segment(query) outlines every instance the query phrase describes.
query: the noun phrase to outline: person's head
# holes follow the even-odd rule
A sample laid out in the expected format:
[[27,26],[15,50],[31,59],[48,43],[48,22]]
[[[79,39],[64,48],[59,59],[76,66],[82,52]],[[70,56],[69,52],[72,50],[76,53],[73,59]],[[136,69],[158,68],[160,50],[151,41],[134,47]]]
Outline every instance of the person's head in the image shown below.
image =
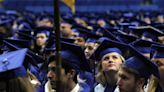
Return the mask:
[[138,89],[139,91],[142,87],[143,88],[145,82],[145,78],[139,76],[139,74],[136,70],[126,67],[128,66],[122,65],[121,66],[121,67],[118,73],[119,78],[118,79],[117,84],[119,88],[119,91],[122,92],[138,92]]
[[157,23],[164,23],[164,18],[163,14],[159,14],[156,18]]
[[144,85],[148,84],[147,83],[147,80],[152,74],[158,77],[159,79],[159,73],[156,65],[148,59],[141,54],[135,50],[133,50],[134,54],[135,55],[131,57],[126,60],[125,61],[120,68],[119,72],[118,73],[119,79],[118,77],[117,84],[120,91],[121,92],[140,92],[144,90]]
[[118,71],[120,66],[124,60],[124,58],[122,56],[122,52],[117,48],[109,48],[107,49],[102,52],[101,52],[100,56],[101,54],[101,60],[100,63],[101,61],[101,66],[103,71]]
[[125,44],[119,43],[115,41],[111,40],[104,40],[97,49],[96,48],[95,55],[97,52],[97,56],[96,56],[98,61],[100,62],[100,69],[101,67],[102,71],[106,72],[104,71],[118,71],[119,69],[119,67],[124,61],[125,60],[123,56],[124,56],[125,52],[124,54],[123,49],[127,49],[127,46]]
[[[62,61],[61,70],[61,84],[64,90],[66,89],[70,89],[71,90],[73,85],[77,83],[77,75],[80,71],[84,70],[85,71],[90,71],[89,65],[86,61],[86,59],[83,51],[81,47],[76,45],[64,42],[61,43],[62,46],[62,50],[60,54],[61,56],[61,63]],[[49,58],[49,62],[48,66],[49,70],[47,76],[51,82],[51,84],[54,88],[55,90],[56,84],[55,85],[57,79],[58,81],[56,74],[56,70],[55,70],[57,66],[56,65],[57,56],[55,55],[56,56],[52,56]],[[66,91],[68,92],[68,90]]]
[[151,56],[151,60],[157,64],[159,70],[160,76],[160,80],[163,81],[164,79],[164,46],[163,45],[159,46],[161,45],[152,45]]
[[81,46],[82,47],[86,46],[85,45],[85,41],[86,42],[84,38],[80,36],[76,37],[73,38],[75,39],[74,44]]
[[[72,67],[71,66],[68,60],[66,60],[62,58],[61,73],[61,85],[64,87],[68,87],[69,83],[74,82],[75,82],[76,84],[77,80],[76,78],[77,74],[76,70]],[[57,79],[56,74],[56,66],[57,68],[56,64],[57,60],[56,62],[56,56],[51,56],[49,60],[48,69],[48,71],[47,76],[51,83],[52,88],[55,89],[56,89],[56,83]]]
[[[103,83],[106,81],[107,76],[112,79],[112,78],[114,79],[112,84],[116,83],[117,79],[117,73],[121,64],[124,62],[125,58],[127,58],[130,53],[131,53],[128,48],[128,45],[121,43],[116,42],[118,41],[108,40],[103,40],[96,50],[95,51],[91,56],[90,59],[92,59],[98,61],[99,63],[98,69],[97,80],[101,82],[102,80],[103,84],[102,82],[103,85],[107,83]],[[125,50],[127,52],[122,52]]]
[[101,18],[97,20],[97,24],[101,27],[105,27],[106,25],[106,21],[103,19]]
[[72,28],[71,30],[72,25],[66,22],[62,22],[60,25],[60,30],[63,36],[70,37],[72,34]]
[[88,39],[85,44],[85,47],[84,52],[87,59],[91,58],[89,57],[91,56],[98,46],[96,43],[97,43],[95,39]]
[[[36,37],[35,35],[36,39],[36,45],[40,47],[45,47],[47,44],[50,34],[49,30],[43,29],[42,30],[38,30],[38,32],[36,32]],[[37,31],[37,30],[36,29],[36,31]]]
[[36,25],[39,26],[53,27],[53,23],[54,23],[52,18],[49,16],[42,16],[38,18],[36,22]]

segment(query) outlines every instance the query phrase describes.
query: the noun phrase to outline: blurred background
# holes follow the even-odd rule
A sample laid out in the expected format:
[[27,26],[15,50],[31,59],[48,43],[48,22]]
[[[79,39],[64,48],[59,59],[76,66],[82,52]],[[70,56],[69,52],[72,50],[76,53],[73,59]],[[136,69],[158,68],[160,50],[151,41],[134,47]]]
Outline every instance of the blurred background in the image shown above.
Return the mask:
[[[76,8],[76,12],[97,12],[101,13],[108,12],[111,10],[131,10],[135,11],[142,10],[163,10],[164,8],[164,6],[162,5],[164,2],[164,0],[76,0],[75,4]],[[53,0],[0,0],[2,9],[12,10],[10,9],[19,10],[28,10],[38,12],[43,11],[47,11],[52,12],[53,10]],[[60,7],[62,13],[70,12],[68,8],[65,4],[61,2]]]

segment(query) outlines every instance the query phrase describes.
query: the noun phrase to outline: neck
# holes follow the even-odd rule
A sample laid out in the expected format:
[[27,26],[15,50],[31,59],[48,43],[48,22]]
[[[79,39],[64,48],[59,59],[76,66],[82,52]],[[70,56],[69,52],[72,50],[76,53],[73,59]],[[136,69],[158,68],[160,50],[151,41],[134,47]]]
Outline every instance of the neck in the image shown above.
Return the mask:
[[117,81],[118,77],[117,71],[107,71],[109,72],[105,72],[105,78],[106,76],[107,84],[110,86],[115,86]]
[[70,87],[70,92],[73,88],[74,90],[74,88],[76,85],[77,84],[73,81],[70,85],[69,89]]
[[68,82],[70,84],[64,86],[67,86],[62,88],[64,89],[62,90],[65,90],[61,92],[70,92],[76,85],[76,84],[73,80]]

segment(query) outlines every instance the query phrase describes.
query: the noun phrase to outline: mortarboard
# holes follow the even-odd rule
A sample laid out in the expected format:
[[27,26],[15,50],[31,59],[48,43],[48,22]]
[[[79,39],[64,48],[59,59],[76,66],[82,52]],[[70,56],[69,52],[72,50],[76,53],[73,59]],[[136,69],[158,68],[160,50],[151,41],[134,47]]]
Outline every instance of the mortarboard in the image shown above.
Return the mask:
[[[19,39],[15,40],[10,40],[12,39],[8,40],[9,39],[3,41],[3,42],[6,47],[7,45],[8,50],[11,51],[18,50],[22,48],[26,48],[25,47],[27,48],[29,45],[28,46],[28,41],[22,40],[17,40]],[[42,56],[36,54],[30,50],[27,51],[27,56],[25,60],[26,60],[28,64],[29,60],[31,64],[35,66],[37,66],[37,63],[44,62],[44,60]],[[20,45],[20,43],[24,44],[25,45]]]
[[63,19],[62,23],[67,23],[72,25],[76,23],[76,21],[71,17],[70,17],[65,16],[61,18]]
[[159,44],[157,43],[145,40],[140,39],[136,41],[135,41],[130,44],[131,45],[135,48],[141,53],[146,54],[146,53],[150,53],[151,49],[151,45],[154,44]]
[[90,30],[86,28],[77,28],[73,30],[78,33],[80,34],[77,36],[83,37],[86,41],[88,38],[92,38],[97,39],[101,37],[102,36],[98,35],[94,32],[93,32]]
[[140,53],[132,47],[130,48],[133,52],[133,56],[129,58],[126,60],[125,61],[123,64],[127,67],[135,70],[140,74],[138,75],[145,78],[149,78],[151,74],[152,74],[159,78],[159,72],[157,66],[151,61],[145,57]]
[[123,56],[124,58],[128,58],[129,57],[131,52],[130,51],[128,47],[130,47],[126,44],[111,40],[103,40],[103,41],[100,45],[91,56],[90,59],[91,59],[95,60],[100,61],[102,57],[103,56],[108,53],[112,52],[116,52]]
[[151,52],[150,57],[153,58],[164,58],[164,45],[159,45],[153,44],[151,47]]
[[83,49],[79,46],[65,42],[62,42],[61,45],[62,50],[61,53],[61,58],[67,60],[73,68],[77,70],[78,71],[82,70],[85,71],[91,72],[89,65],[84,53]]
[[0,20],[0,26],[3,27],[11,27],[13,22],[13,20],[8,18],[6,19]]
[[36,27],[34,32],[34,36],[35,36],[39,33],[45,33],[47,37],[50,37],[51,33],[53,33],[53,28],[52,27],[40,26],[41,27]]
[[164,23],[155,23],[150,25],[162,31],[163,33],[164,31]]
[[134,37],[140,38],[141,37],[143,32],[141,31],[142,29],[142,27],[138,26],[140,27],[129,26],[130,32],[129,30],[129,35],[136,36]]
[[[9,39],[4,39],[4,43],[7,43],[5,42],[10,43],[14,45],[15,45],[20,48],[29,48],[30,44],[30,42],[26,40],[18,39],[11,39],[7,38]],[[14,48],[14,50],[15,50],[15,49]]]
[[21,30],[16,31],[17,35],[16,35],[18,39],[29,40],[35,40],[35,38],[33,36],[34,32],[33,31],[21,29]]
[[86,41],[86,43],[96,43],[98,41],[96,39],[92,38],[88,38]]
[[117,39],[118,39],[122,42],[128,44],[133,42],[137,40],[137,37],[125,34],[117,33],[115,33]]
[[108,30],[104,28],[100,28],[96,31],[102,33],[102,36],[105,37],[106,37],[112,40],[119,41],[114,35],[115,34],[113,34]]
[[143,37],[150,38],[154,41],[157,41],[158,38],[156,37],[163,35],[164,33],[161,31],[151,26],[141,26],[139,27],[130,27],[132,30],[131,29],[132,33],[130,34],[134,34],[138,36],[139,37]]
[[47,19],[51,22],[53,22],[53,17],[51,15],[45,14],[39,14],[41,15],[37,17],[37,20],[42,21],[42,20]]
[[158,41],[158,36],[164,35],[164,33],[158,29],[155,28],[151,26],[148,26],[144,28],[143,31],[144,31],[142,35],[143,37],[150,38],[154,41]]
[[23,65],[24,61],[27,51],[27,49],[21,49],[19,50],[18,50],[10,52],[5,53],[0,55],[0,64],[1,62],[0,67],[0,74],[1,74],[0,78],[7,79],[19,77],[28,75],[27,74],[27,73],[24,66]]

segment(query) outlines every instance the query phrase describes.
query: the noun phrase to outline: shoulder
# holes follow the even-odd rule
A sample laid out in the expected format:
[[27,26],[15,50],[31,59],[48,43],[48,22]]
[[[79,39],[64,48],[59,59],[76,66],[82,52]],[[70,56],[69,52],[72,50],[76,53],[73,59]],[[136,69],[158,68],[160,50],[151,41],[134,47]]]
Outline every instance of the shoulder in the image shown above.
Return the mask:
[[99,84],[95,86],[94,91],[95,92],[104,92],[105,88],[102,84]]

